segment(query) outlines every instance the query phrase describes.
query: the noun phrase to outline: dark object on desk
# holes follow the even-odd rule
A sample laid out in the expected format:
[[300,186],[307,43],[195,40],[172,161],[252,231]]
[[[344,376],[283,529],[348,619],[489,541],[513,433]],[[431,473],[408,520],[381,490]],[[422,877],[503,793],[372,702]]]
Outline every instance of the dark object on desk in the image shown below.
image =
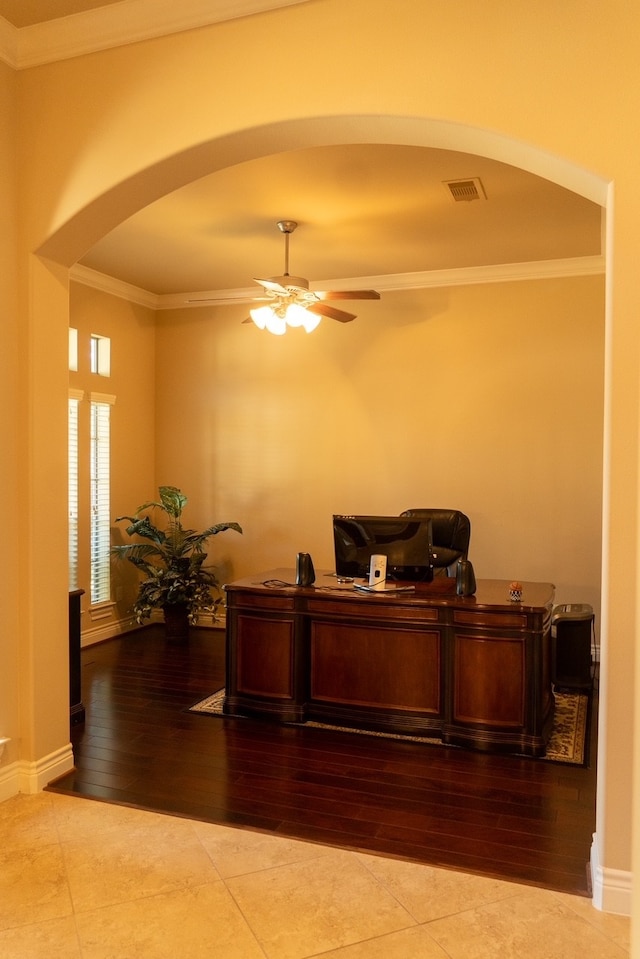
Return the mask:
[[459,559],[466,560],[468,556],[471,529],[469,518],[463,513],[458,510],[430,508],[407,509],[400,515],[408,517],[430,520],[432,531],[433,553],[433,564],[436,570],[446,570],[447,575],[455,576],[455,564]]
[[459,560],[456,569],[456,593],[460,596],[470,596],[475,594],[476,590],[476,583],[475,576],[472,564],[469,560]]
[[315,581],[315,573],[312,559],[309,553],[299,552],[296,558],[296,585],[305,586],[311,586]]

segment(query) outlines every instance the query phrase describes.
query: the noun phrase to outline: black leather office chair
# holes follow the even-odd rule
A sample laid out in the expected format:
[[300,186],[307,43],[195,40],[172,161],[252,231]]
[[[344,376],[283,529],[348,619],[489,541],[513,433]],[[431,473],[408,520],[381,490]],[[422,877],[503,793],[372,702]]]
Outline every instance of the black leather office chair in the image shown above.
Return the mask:
[[455,575],[455,565],[459,559],[467,560],[468,556],[471,528],[469,518],[463,513],[457,510],[428,508],[418,508],[403,511],[401,516],[430,519],[432,524],[434,564],[436,573],[451,575]]

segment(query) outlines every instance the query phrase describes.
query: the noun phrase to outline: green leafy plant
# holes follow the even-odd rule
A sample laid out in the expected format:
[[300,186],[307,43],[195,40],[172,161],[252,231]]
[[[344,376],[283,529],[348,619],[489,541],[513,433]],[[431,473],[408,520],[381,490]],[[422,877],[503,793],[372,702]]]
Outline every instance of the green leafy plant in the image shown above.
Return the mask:
[[[160,502],[150,501],[138,507],[134,516],[123,516],[116,518],[115,522],[129,521],[126,534],[146,541],[113,546],[112,553],[117,559],[126,559],[146,576],[140,583],[138,595],[133,607],[137,622],[141,623],[150,618],[153,610],[179,606],[186,607],[189,622],[195,625],[201,612],[214,612],[221,601],[218,581],[214,573],[203,565],[207,557],[204,547],[210,537],[228,529],[242,533],[241,527],[235,522],[214,524],[201,532],[183,528],[181,516],[188,499],[177,487],[163,485],[159,488]],[[162,510],[166,518],[166,529],[155,525],[148,514],[140,515],[152,509]]]

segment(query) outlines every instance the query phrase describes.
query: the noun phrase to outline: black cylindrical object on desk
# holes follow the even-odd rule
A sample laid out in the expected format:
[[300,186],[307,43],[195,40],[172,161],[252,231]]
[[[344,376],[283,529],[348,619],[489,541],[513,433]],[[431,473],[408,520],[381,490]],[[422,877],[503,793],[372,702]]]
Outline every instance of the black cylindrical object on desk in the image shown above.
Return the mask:
[[476,582],[473,567],[471,562],[467,560],[459,560],[456,569],[456,595],[467,596],[473,595],[476,591]]
[[299,552],[296,558],[296,585],[309,586],[313,584],[315,580],[315,573],[313,563],[309,553]]

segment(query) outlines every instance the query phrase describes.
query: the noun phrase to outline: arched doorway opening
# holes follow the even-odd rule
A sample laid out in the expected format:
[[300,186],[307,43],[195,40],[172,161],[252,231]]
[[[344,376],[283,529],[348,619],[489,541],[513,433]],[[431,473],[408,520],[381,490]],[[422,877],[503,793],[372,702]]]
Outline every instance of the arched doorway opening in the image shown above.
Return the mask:
[[[458,124],[419,118],[361,117],[309,118],[264,126],[194,145],[157,163],[154,167],[139,172],[92,199],[66,219],[41,246],[38,253],[70,268],[87,249],[124,219],[154,200],[200,177],[228,166],[271,153],[309,146],[354,142],[362,143],[377,142],[456,150],[500,160],[545,177],[605,207],[607,203],[608,184],[600,178],[554,156],[490,131],[474,129]],[[605,797],[601,793],[599,801],[604,803]],[[600,748],[606,751],[606,740]],[[602,637],[606,644],[606,628]]]

